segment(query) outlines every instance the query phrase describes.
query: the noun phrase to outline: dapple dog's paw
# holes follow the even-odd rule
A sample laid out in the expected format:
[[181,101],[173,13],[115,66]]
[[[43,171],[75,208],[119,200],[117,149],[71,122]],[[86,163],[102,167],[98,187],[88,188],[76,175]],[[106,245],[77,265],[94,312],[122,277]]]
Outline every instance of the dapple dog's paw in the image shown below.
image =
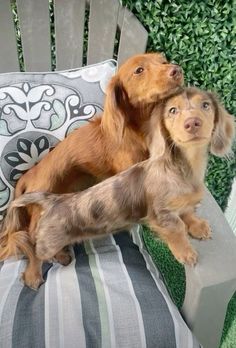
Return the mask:
[[175,257],[180,263],[191,266],[195,266],[198,260],[198,255],[191,245],[190,245],[188,246],[187,246],[178,251],[176,249],[174,253],[173,253]]
[[205,240],[211,238],[211,228],[209,224],[206,220],[202,219],[199,219],[197,220],[189,226],[189,233],[193,238]]
[[54,262],[54,260],[62,265],[66,266],[70,264],[73,258],[71,251],[69,247],[65,247],[55,255],[53,260]]

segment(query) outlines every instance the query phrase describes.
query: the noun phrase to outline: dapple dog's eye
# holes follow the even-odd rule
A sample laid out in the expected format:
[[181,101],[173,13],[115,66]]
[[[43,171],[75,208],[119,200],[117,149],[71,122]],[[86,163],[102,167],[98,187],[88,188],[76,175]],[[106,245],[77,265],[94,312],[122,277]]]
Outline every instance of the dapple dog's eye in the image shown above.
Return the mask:
[[208,110],[210,106],[209,102],[203,102],[202,104],[202,108],[206,110]]
[[177,113],[177,108],[176,107],[172,107],[169,109],[169,113],[173,115]]
[[144,70],[144,68],[143,67],[139,67],[135,69],[137,70],[134,71],[134,74],[141,74]]

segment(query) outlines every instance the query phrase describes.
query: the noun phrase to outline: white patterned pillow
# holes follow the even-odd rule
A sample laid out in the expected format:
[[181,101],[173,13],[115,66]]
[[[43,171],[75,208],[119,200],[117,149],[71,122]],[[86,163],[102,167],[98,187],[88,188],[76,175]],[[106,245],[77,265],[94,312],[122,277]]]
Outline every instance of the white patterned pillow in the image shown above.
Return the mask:
[[113,59],[82,68],[59,72],[35,73],[12,73],[0,74],[0,196],[0,219],[2,219],[5,211],[13,195],[15,185],[20,176],[46,155],[55,145],[72,131],[102,111],[106,85],[109,80],[116,70],[116,63]]

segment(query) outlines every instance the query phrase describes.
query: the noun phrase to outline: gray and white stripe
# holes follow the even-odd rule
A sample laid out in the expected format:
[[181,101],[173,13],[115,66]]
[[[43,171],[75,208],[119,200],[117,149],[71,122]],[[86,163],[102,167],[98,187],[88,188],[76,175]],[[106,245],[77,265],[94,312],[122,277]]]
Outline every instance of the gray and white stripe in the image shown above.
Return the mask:
[[93,241],[93,250],[97,253],[103,273],[103,278],[106,284],[109,295],[114,331],[114,341],[115,347],[146,347],[145,335],[142,315],[139,304],[135,295],[131,280],[128,274],[125,266],[123,262],[121,253],[112,236],[109,236],[105,239],[100,240],[98,239]]
[[71,348],[78,347],[78,341],[81,348],[86,347],[85,335],[82,316],[81,300],[80,291],[75,268],[75,258],[67,267],[56,264],[49,270],[45,290],[45,337],[46,347],[50,348],[53,347],[64,348],[68,347],[68,341]]
[[140,226],[132,230],[135,244],[126,232],[117,235],[91,241],[75,246],[75,258],[68,267],[64,267],[56,263],[48,270],[49,264],[44,264],[44,275],[47,279],[37,292],[22,286],[19,277],[26,264],[25,260],[16,261],[12,259],[0,264],[0,347],[9,348],[23,348],[31,346],[35,348],[63,348],[67,347],[96,348],[148,348],[160,346],[184,348],[194,348],[199,346],[184,322],[176,307],[172,302],[156,268],[153,263],[142,242]]
[[185,323],[182,318],[177,308],[172,301],[164,284],[159,277],[159,273],[151,257],[147,251],[143,244],[142,237],[142,225],[136,225],[131,229],[133,240],[139,247],[139,249],[143,256],[146,262],[147,268],[150,272],[152,276],[155,281],[157,287],[161,292],[166,302],[173,319],[175,330],[176,344],[177,348],[181,348],[185,347],[192,348],[199,348],[199,344],[196,341],[190,330]]
[[20,282],[20,276],[24,269],[26,264],[26,262],[22,260],[15,261],[15,259],[10,259],[2,262],[0,270],[0,347],[8,348],[12,348],[12,333],[15,314],[17,304],[20,293],[23,287],[23,283]]
[[133,242],[130,236],[127,232],[125,232],[115,236],[116,242],[120,247],[124,261],[134,288],[135,294],[140,304],[145,330],[147,347],[160,347],[164,346],[174,348],[176,347],[175,338],[173,319],[162,294],[157,287],[149,271],[147,270],[145,261],[137,246]]
[[[98,295],[96,291],[95,282],[95,278],[92,273],[94,269],[93,263],[94,259],[94,254],[87,255],[84,248],[83,244],[75,245],[74,249],[76,258],[76,262],[75,267],[79,285],[80,289],[82,310],[83,322],[85,328],[86,328],[85,332],[86,344],[87,347],[91,347],[102,348],[101,327],[100,313],[99,310]],[[106,330],[110,329],[107,326]]]

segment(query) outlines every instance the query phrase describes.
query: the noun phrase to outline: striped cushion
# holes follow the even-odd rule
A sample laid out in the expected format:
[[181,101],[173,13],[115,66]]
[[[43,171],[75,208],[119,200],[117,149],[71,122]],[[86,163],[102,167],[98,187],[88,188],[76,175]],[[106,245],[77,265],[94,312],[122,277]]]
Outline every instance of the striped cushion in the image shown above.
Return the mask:
[[171,300],[155,266],[142,243],[142,232],[140,226],[135,226],[130,234],[124,232],[106,238],[90,241],[74,247],[75,258],[69,266],[65,267],[58,264],[44,264],[44,277],[48,279],[37,292],[23,286],[19,280],[19,276],[25,266],[25,260],[9,260],[0,265],[0,347],[26,348],[30,347],[37,348],[41,347],[56,348],[63,347],[68,348],[79,347],[96,348],[100,347],[135,348],[143,347],[168,348],[176,347],[183,348],[200,347],[183,320],[176,307]]

